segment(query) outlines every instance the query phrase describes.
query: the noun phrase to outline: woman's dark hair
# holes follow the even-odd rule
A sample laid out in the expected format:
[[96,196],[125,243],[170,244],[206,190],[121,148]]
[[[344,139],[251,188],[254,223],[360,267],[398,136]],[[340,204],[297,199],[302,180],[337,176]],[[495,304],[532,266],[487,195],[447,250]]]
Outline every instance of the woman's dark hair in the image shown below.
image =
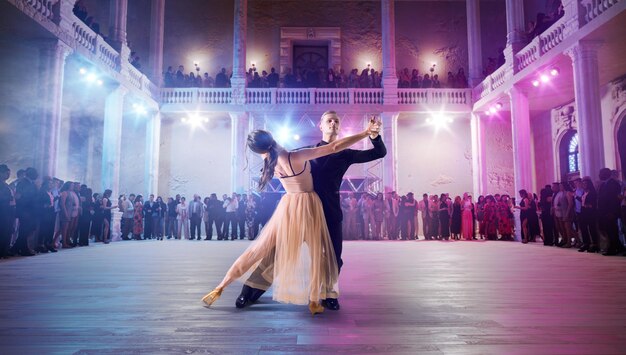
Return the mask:
[[60,190],[60,192],[66,191],[70,190],[69,189],[73,184],[72,182],[68,181],[64,183]]
[[528,197],[528,192],[524,189],[523,189],[519,191],[520,196],[523,198],[528,198],[529,196]]
[[106,190],[105,190],[103,194],[103,198],[108,198],[106,199],[110,198],[110,197],[112,193],[113,192],[109,189],[108,189]]
[[259,182],[258,190],[262,191],[273,177],[278,155],[276,148],[276,143],[272,136],[268,131],[260,130],[255,130],[248,135],[247,140],[247,145],[250,150],[258,154],[269,153],[269,156],[264,159],[264,164]]

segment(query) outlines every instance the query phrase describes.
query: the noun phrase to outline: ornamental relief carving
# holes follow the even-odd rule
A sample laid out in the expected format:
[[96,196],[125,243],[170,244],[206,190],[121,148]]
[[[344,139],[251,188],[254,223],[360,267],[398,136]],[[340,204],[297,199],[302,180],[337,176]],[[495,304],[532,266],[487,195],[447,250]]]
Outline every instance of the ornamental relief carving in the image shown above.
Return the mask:
[[623,76],[614,80],[610,84],[610,89],[612,102],[614,107],[611,118],[611,122],[613,122],[619,117],[619,113],[624,109],[626,109],[626,75]]
[[562,134],[562,133],[572,129],[577,130],[578,128],[576,111],[574,102],[573,102],[557,108],[556,108],[551,111],[552,121],[552,136],[554,143]]

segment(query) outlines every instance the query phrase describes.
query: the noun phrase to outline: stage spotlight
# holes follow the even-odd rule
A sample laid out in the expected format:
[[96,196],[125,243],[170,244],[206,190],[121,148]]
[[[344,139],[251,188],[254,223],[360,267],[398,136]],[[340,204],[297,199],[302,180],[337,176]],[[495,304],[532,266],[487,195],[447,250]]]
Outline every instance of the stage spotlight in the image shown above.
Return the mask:
[[79,71],[79,72],[81,75],[85,75],[87,72],[88,71],[84,68],[80,68]]
[[98,86],[102,86],[103,84],[103,82],[100,78],[99,80],[98,78],[97,83]]
[[148,113],[145,107],[141,104],[136,104],[136,103],[132,105],[132,106],[136,114],[142,116]]
[[426,123],[427,123],[435,127],[436,130],[439,130],[440,128],[444,128],[446,127],[448,123],[452,123],[453,121],[452,117],[447,117],[441,113],[434,113],[433,116],[426,119]]
[[485,110],[485,114],[488,116],[491,116],[492,115],[491,111],[487,110],[486,112]]
[[540,77],[541,82],[546,83],[550,80],[548,76],[549,75],[544,74],[543,73]]
[[203,124],[208,122],[210,120],[206,117],[200,117],[198,113],[193,113],[186,117],[183,117],[181,120],[183,123],[188,124],[194,129],[202,126]]
[[293,136],[293,139],[297,141],[300,140],[300,135],[296,134]]
[[496,108],[497,110],[501,110],[503,108],[503,104],[499,102],[497,103],[496,104]]
[[538,87],[540,84],[541,83],[537,80],[533,80],[532,83],[532,84],[534,87]]
[[554,77],[559,75],[560,73],[558,68],[553,68],[550,70],[550,74]]
[[279,129],[277,133],[277,136],[279,143],[283,144],[287,142],[291,136],[289,128],[285,127],[283,127]]
[[86,80],[89,82],[94,82],[98,79],[97,78],[96,74],[92,73],[91,73],[87,75]]
[[490,113],[495,114],[497,111],[496,107],[493,106],[489,108],[489,112],[492,112]]

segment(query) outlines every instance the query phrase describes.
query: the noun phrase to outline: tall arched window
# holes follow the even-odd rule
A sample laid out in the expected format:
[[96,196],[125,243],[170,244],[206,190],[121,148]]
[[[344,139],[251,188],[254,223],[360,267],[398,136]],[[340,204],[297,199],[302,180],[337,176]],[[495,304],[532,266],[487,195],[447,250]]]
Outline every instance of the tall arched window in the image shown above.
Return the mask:
[[568,173],[575,173],[579,172],[579,161],[578,136],[576,132],[570,139],[568,147]]
[[571,130],[566,133],[561,141],[559,149],[560,161],[560,170],[562,179],[567,180],[577,177],[580,173],[580,160],[578,138],[577,131]]

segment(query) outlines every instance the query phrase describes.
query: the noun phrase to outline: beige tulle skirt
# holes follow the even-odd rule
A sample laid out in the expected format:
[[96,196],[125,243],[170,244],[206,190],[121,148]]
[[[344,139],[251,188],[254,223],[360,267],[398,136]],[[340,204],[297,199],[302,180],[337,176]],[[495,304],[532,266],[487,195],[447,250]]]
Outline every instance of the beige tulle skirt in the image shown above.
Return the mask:
[[338,297],[338,266],[326,223],[321,202],[316,192],[302,192],[298,193],[286,193],[281,199],[274,213],[257,238],[236,261],[229,271],[229,276],[234,278],[249,277],[245,284],[266,290],[269,284],[273,284],[273,299],[281,303],[304,304],[322,299]]

